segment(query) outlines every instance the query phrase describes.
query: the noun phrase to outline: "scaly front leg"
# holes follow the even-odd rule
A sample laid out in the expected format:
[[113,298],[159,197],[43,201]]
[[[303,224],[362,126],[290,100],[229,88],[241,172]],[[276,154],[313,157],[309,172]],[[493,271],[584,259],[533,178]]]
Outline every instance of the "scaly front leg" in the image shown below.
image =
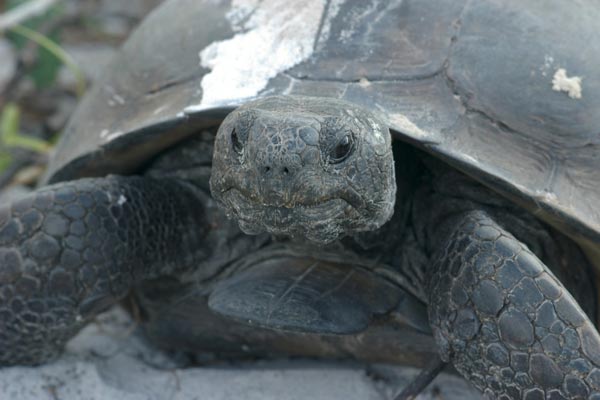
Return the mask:
[[600,337],[593,324],[574,299],[546,266],[522,243],[501,227],[484,212],[472,211],[448,221],[452,228],[446,230],[449,234],[437,239],[438,253],[433,269],[429,290],[430,296],[429,317],[442,358],[453,363],[457,370],[490,398],[509,399],[600,399]]
[[86,179],[54,185],[41,189],[10,205],[0,208],[0,365],[36,364],[49,360],[61,351],[66,341],[96,314],[124,297],[133,284],[143,279],[172,274],[185,268],[193,267],[202,254],[202,241],[206,228],[203,207],[191,188],[175,181],[136,177],[114,177]]

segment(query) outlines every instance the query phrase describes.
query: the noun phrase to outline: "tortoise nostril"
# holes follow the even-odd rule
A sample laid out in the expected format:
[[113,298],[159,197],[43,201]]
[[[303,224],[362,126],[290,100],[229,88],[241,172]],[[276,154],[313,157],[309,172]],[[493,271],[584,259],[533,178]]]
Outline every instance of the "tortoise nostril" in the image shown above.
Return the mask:
[[275,174],[278,176],[290,176],[292,173],[293,169],[287,166],[282,166],[274,165],[276,166],[268,165],[263,165],[260,170],[262,175],[269,176],[273,175],[271,174]]

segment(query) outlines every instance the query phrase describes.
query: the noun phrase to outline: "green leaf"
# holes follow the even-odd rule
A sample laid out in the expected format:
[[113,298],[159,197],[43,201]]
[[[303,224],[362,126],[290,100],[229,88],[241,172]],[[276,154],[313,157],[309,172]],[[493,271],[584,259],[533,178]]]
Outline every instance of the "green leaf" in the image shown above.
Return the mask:
[[9,168],[12,162],[12,157],[9,152],[5,151],[0,151],[0,173],[3,172]]
[[[53,52],[41,44],[39,51],[37,60],[28,73],[34,82],[37,88],[44,88],[52,85],[55,81],[62,62],[58,59]],[[43,27],[44,23],[59,16],[64,13],[64,4],[58,3],[47,10],[43,15],[29,19],[22,25],[33,31],[36,31]],[[8,39],[12,41],[16,48],[23,49],[32,38],[16,33],[14,29],[7,34]],[[61,26],[58,26],[47,34],[46,38],[54,43],[60,43]],[[27,2],[27,0],[8,0],[7,10]]]
[[19,134],[20,110],[16,104],[12,103],[8,103],[3,109],[0,118],[0,138],[2,143],[2,147],[19,147],[42,153],[46,152],[52,147],[49,143],[43,140]]
[[3,109],[0,115],[0,133],[1,137],[14,135],[18,133],[19,128],[20,112],[18,106],[13,103],[8,103]]
[[63,63],[73,73],[77,80],[77,92],[80,96],[85,92],[86,83],[84,73],[68,54],[55,42],[43,35],[22,25],[17,25],[11,28],[11,31],[29,39],[39,44],[44,49],[50,53],[54,59]]
[[[41,47],[39,52],[37,61],[34,67],[29,72],[29,74],[33,80],[37,88],[41,89],[49,87],[55,82],[62,63],[50,52],[45,48]],[[50,39],[56,41],[58,37],[55,33],[49,37]]]

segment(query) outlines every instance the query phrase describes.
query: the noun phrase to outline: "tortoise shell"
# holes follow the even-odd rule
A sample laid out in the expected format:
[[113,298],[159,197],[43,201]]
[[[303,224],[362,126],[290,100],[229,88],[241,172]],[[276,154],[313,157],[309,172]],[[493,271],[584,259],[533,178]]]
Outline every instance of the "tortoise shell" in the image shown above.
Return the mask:
[[396,139],[407,141],[440,158],[511,199],[577,240],[593,258],[600,255],[600,77],[597,72],[600,65],[600,9],[594,1],[565,2],[560,0],[517,1],[413,0],[307,0],[299,3],[282,0],[170,0],[156,9],[127,41],[102,78],[85,97],[68,126],[50,164],[46,181],[54,182],[113,173],[128,174],[140,170],[149,158],[204,127],[218,124],[229,111],[248,100],[273,94],[296,94],[342,98],[377,112],[385,117]]

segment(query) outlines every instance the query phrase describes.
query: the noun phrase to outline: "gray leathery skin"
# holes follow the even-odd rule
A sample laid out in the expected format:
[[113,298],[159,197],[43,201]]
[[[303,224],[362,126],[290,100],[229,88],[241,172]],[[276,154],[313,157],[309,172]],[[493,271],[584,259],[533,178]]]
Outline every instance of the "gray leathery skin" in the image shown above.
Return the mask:
[[203,210],[192,189],[177,182],[166,180],[158,181],[150,178],[110,176],[106,178],[79,180],[45,187],[0,210],[0,365],[25,364],[36,364],[49,360],[59,353],[65,342],[96,314],[122,298],[136,282],[166,274],[181,273],[205,256],[201,243],[206,229]]
[[452,227],[449,237],[440,240],[440,251],[431,270],[429,316],[442,359],[452,362],[459,372],[490,398],[518,398],[531,399],[544,398],[577,399],[600,394],[600,337],[593,324],[569,293],[546,266],[525,246],[482,211],[472,211],[449,219],[447,223]]
[[[211,182],[211,191],[216,201],[222,205],[228,215],[236,217],[243,231],[252,235],[265,230],[272,234],[296,237],[307,237],[319,242],[329,243],[351,232],[375,230],[389,220],[393,212],[396,189],[390,134],[386,124],[373,114],[351,104],[340,100],[295,96],[275,96],[251,102],[230,114],[222,124],[216,137]],[[339,163],[332,159],[338,145],[345,138],[350,141],[348,153]],[[260,199],[259,207],[254,204]]]

